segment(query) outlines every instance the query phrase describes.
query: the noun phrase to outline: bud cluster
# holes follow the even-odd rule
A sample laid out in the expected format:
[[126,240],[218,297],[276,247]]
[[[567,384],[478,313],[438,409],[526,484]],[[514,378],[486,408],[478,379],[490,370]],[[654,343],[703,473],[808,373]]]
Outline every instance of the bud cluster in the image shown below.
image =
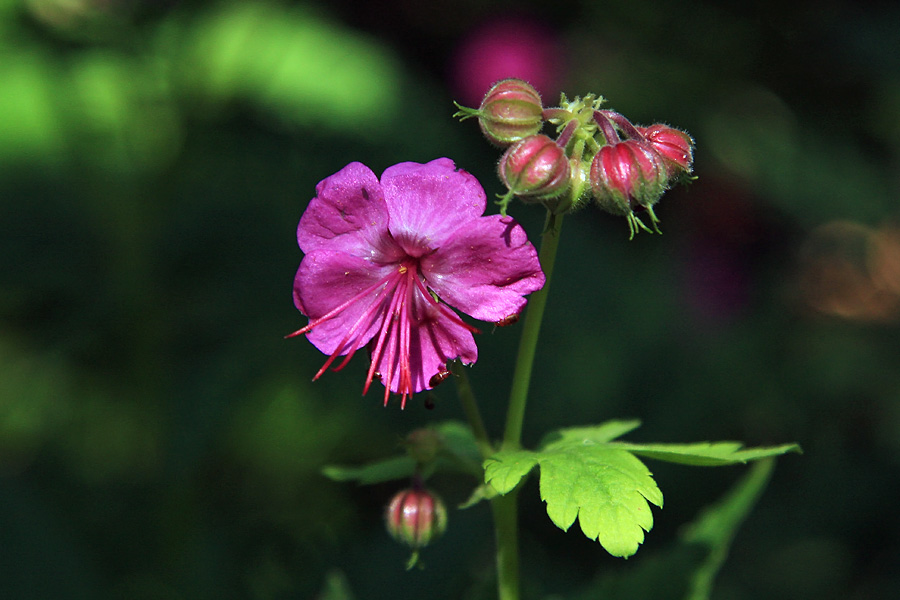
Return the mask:
[[[601,109],[604,99],[593,95],[568,100],[563,93],[558,107],[545,108],[537,91],[526,82],[518,79],[507,79],[498,82],[491,87],[477,110],[456,105],[460,110],[454,115],[462,120],[476,116],[482,131],[490,143],[506,149],[498,164],[498,175],[509,191],[498,202],[504,215],[513,196],[525,202],[540,202],[557,215],[578,208],[593,199],[606,212],[626,217],[631,236],[641,230],[658,232],[658,220],[652,208],[674,182],[690,179],[693,159],[693,139],[685,132],[660,123],[644,127],[634,125],[618,112]],[[556,139],[540,133],[546,122],[556,127]],[[649,217],[652,230],[641,220],[640,213]]]

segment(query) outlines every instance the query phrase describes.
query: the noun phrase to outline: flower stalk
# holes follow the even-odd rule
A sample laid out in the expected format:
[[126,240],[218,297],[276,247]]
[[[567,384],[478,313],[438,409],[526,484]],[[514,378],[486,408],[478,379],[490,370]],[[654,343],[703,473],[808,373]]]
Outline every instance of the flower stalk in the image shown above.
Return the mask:
[[545,277],[545,284],[541,289],[531,295],[526,309],[510,394],[507,416],[502,445],[502,449],[518,449],[521,445],[521,437],[528,394],[541,323],[543,318],[559,241],[562,215],[548,212],[539,252],[539,258]]
[[[558,247],[562,216],[548,210],[539,253],[539,257],[546,279],[542,289],[532,294],[525,315],[511,389],[502,449],[509,450],[520,448],[525,410],[540,329],[546,305],[548,292]],[[498,598],[502,600],[519,600],[518,503],[518,488],[503,496],[492,498],[492,511],[495,525]]]

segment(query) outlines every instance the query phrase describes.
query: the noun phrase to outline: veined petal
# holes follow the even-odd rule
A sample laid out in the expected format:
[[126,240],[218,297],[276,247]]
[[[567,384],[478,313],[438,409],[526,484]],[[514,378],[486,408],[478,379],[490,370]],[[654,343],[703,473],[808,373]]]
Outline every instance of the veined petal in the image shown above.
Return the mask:
[[397,269],[396,265],[378,266],[367,260],[345,253],[318,250],[308,253],[302,260],[294,281],[294,298],[296,307],[313,321],[326,315],[345,304],[344,308],[332,317],[317,324],[307,334],[308,340],[325,354],[346,354],[353,347],[358,348],[367,343],[377,332],[383,317],[384,309],[372,303],[383,303],[383,290],[390,282],[390,277]]
[[521,311],[525,304],[524,296],[542,288],[545,280],[536,251],[522,227],[510,217],[492,215],[468,222],[465,227],[457,231],[436,251],[422,260],[421,268],[428,286],[443,300],[463,312],[480,320],[496,322]]
[[450,159],[442,158],[423,164],[409,162],[397,164],[385,170],[381,179],[385,202],[390,216],[390,231],[396,241],[410,256],[420,257],[444,243],[453,232],[481,216],[486,208],[486,197],[483,189],[475,177],[464,171],[458,170]]
[[388,214],[381,187],[375,174],[367,167],[354,161],[335,174],[321,181],[317,186],[317,196],[311,200],[299,223],[297,232],[298,244],[304,253],[322,249],[345,252],[361,257],[366,257],[387,263],[396,255],[397,249],[391,242],[388,233]]

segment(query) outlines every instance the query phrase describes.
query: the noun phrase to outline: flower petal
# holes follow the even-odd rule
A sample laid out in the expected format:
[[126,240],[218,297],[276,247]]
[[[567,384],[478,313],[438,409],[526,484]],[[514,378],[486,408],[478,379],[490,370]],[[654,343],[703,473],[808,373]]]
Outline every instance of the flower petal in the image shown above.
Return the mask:
[[472,221],[456,232],[436,251],[422,260],[421,267],[427,283],[444,301],[477,319],[496,322],[521,311],[525,304],[524,296],[542,288],[545,280],[536,251],[522,227],[510,217],[492,215]]
[[335,174],[321,181],[317,186],[317,196],[311,200],[298,225],[297,235],[299,247],[305,254],[320,249],[346,252],[356,256],[372,258],[381,262],[387,262],[397,251],[388,234],[388,211],[384,202],[382,189],[375,174],[363,164],[354,161]]
[[462,170],[457,170],[451,159],[441,158],[425,164],[408,162],[395,165],[385,170],[381,179],[385,202],[390,216],[390,231],[396,241],[410,256],[420,257],[443,244],[452,233],[482,215],[486,206],[486,197],[483,189],[475,177]]
[[[361,348],[377,333],[382,319],[368,318],[358,324],[361,317],[370,309],[384,285],[377,285],[398,268],[394,265],[378,266],[369,261],[346,253],[317,250],[308,253],[302,260],[294,281],[294,298],[296,307],[313,321],[321,317],[374,287],[370,293],[365,294],[333,317],[315,326],[307,335],[309,341],[325,354],[330,354],[338,350],[341,355],[346,354],[356,341]],[[374,314],[382,315],[383,309]],[[355,331],[346,339],[355,326]]]

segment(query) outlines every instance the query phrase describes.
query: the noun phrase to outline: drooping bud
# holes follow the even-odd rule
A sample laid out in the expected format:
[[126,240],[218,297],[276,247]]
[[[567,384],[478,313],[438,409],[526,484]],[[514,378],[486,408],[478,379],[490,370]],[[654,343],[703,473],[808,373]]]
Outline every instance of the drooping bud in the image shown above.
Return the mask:
[[487,93],[482,101],[479,111],[479,126],[488,140],[501,147],[506,147],[522,139],[539,132],[543,124],[542,112],[543,108],[539,93],[528,83],[519,79],[505,79],[494,84]]
[[646,127],[637,127],[637,129],[662,159],[669,176],[676,176],[690,173],[692,167],[694,142],[690,135],[683,131],[661,124],[656,124]]
[[667,180],[666,168],[661,157],[648,143],[635,140],[626,140],[601,147],[592,160],[590,172],[590,181],[592,192],[600,207],[610,213],[628,217],[632,238],[638,229],[650,230],[634,214],[635,209],[645,209],[650,216],[655,228],[657,221],[652,208],[665,191]]
[[447,523],[447,511],[441,499],[436,495],[428,490],[421,488],[410,488],[397,493],[389,503],[386,513],[386,520],[387,528],[392,537],[416,550],[425,546],[436,539],[445,531]]
[[436,459],[442,445],[442,440],[440,435],[434,428],[420,428],[409,433],[405,439],[405,445],[408,455],[415,461],[417,465],[427,465]]
[[538,134],[526,138],[509,147],[500,160],[498,170],[500,178],[510,191],[524,200],[538,201],[559,196],[566,190],[570,182],[570,164],[564,150],[555,142],[545,135]]

